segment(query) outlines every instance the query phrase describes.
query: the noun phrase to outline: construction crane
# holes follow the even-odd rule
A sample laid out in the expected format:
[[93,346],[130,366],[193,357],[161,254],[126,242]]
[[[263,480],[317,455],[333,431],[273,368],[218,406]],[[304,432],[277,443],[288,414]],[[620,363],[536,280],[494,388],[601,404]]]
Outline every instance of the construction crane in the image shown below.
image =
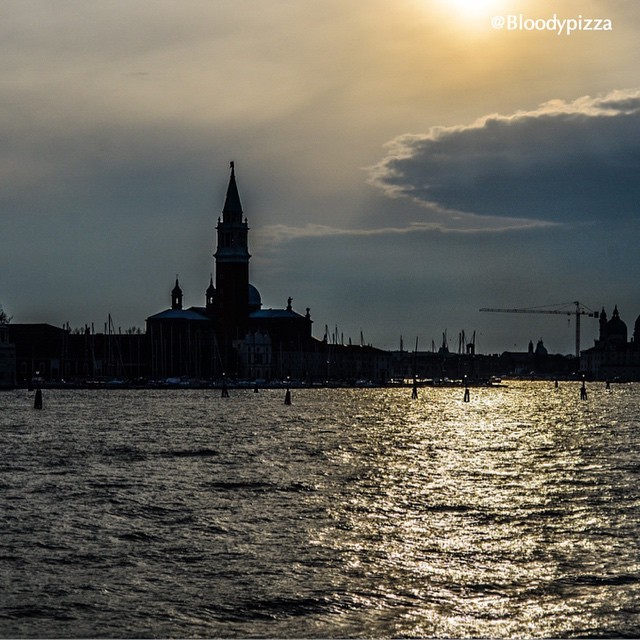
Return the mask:
[[[598,313],[581,304],[577,301],[570,303],[565,303],[557,305],[546,305],[542,307],[536,307],[515,309],[495,308],[480,308],[480,312],[522,313],[535,314],[555,314],[571,316],[575,314],[575,354],[578,359],[580,356],[580,324],[581,316],[586,316],[596,318],[600,317]],[[571,310],[567,309],[552,309],[544,308],[552,306],[559,307],[570,305],[575,305],[575,308]]]

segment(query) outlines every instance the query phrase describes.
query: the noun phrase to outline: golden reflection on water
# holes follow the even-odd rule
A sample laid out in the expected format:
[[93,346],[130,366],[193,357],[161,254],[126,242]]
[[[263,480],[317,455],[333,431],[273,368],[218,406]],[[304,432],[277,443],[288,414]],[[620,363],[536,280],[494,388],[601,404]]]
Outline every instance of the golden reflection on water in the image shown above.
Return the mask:
[[[625,399],[630,389],[618,388],[616,397],[596,388],[586,402],[579,399],[579,384],[565,383],[555,390],[552,383],[511,383],[503,388],[471,389],[471,402],[464,404],[462,388],[422,389],[418,400],[410,401],[409,390],[390,390],[359,396],[356,413],[348,419],[350,435],[332,455],[333,466],[341,472],[333,488],[340,496],[330,510],[332,525],[321,532],[316,543],[329,546],[342,557],[346,581],[359,584],[359,604],[393,635],[494,636],[548,636],[588,634],[590,629],[603,629],[621,608],[628,607],[638,623],[638,579],[640,567],[636,537],[640,503],[637,486],[626,492],[637,477],[637,464],[622,444],[626,439],[638,451],[630,422],[636,421],[637,389]],[[615,437],[611,429],[626,425]]]
[[410,389],[294,390],[292,405],[284,407],[282,390],[236,392],[225,401],[207,391],[50,391],[43,412],[34,412],[25,391],[0,395],[0,430],[6,450],[0,494],[7,505],[2,532],[7,590],[0,602],[0,626],[8,636],[88,636],[98,628],[115,637],[126,635],[229,637],[495,637],[640,636],[640,452],[639,385],[589,385],[588,401],[579,400],[580,383],[509,383],[497,389],[472,389],[468,404],[460,388],[423,389],[413,402]]

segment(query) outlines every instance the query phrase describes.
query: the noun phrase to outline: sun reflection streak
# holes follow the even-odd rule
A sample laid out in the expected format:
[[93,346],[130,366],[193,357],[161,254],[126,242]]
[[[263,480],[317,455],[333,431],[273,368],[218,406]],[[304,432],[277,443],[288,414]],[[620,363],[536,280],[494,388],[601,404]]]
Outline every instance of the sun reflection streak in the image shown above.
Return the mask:
[[[399,401],[397,392],[388,392],[383,402],[391,408],[384,413],[374,406],[359,415],[354,426],[363,428],[350,460],[354,468],[348,499],[331,510],[336,527],[331,543],[341,551],[349,571],[378,585],[366,595],[376,608],[392,610],[407,607],[394,628],[399,633],[505,636],[527,629],[541,635],[562,633],[563,627],[545,627],[550,612],[568,616],[567,626],[588,628],[590,613],[577,606],[558,603],[556,594],[566,595],[566,586],[583,573],[599,575],[607,569],[593,558],[603,551],[603,536],[614,526],[599,482],[604,465],[590,456],[589,446],[595,409],[580,402],[571,386],[556,393],[549,388],[512,385],[504,389],[473,389],[472,403],[463,403],[460,389],[428,389],[415,402]],[[591,606],[605,606],[599,598]]]

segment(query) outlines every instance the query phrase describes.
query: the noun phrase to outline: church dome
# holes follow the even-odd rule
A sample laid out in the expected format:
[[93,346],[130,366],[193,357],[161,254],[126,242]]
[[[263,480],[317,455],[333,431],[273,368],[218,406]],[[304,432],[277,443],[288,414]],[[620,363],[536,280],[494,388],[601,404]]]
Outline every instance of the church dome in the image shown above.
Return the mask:
[[623,343],[627,343],[627,325],[620,319],[618,310],[616,305],[611,320],[608,321],[606,329],[607,333],[607,337],[609,341]]
[[255,286],[249,284],[248,291],[248,302],[250,311],[255,311],[260,309],[262,305],[261,298],[260,294]]
[[535,355],[540,356],[544,356],[548,355],[548,351],[546,347],[544,345],[542,340],[540,339],[537,343],[537,345],[535,351]]

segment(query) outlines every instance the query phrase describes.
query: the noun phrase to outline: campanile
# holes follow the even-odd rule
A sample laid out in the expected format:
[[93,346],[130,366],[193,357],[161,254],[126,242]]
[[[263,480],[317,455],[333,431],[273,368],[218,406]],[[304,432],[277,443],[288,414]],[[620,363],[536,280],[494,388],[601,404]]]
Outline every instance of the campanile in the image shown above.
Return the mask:
[[217,231],[217,248],[214,256],[215,260],[217,316],[220,328],[228,341],[243,337],[247,329],[249,306],[249,281],[248,222],[244,218],[236,182],[234,162],[230,162],[231,172],[222,214],[222,219],[218,218]]

